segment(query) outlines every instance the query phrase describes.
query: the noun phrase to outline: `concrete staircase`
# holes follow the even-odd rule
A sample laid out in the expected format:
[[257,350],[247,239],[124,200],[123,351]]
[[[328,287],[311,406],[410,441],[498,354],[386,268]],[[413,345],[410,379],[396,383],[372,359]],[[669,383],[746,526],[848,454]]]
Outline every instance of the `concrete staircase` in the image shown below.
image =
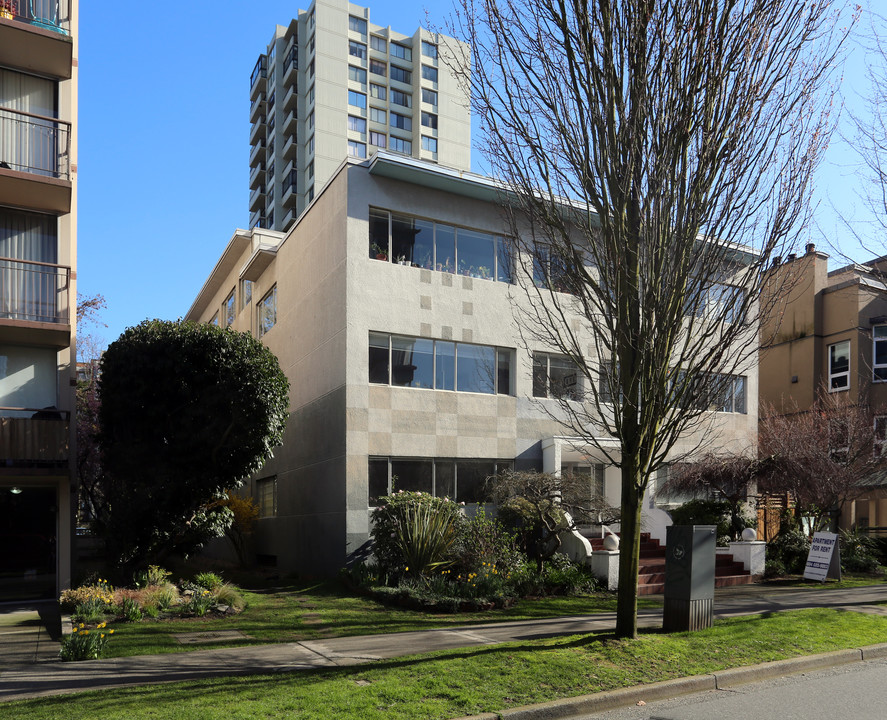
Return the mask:
[[[650,537],[649,533],[642,533],[639,558],[638,595],[660,594],[664,592],[666,559],[664,546],[657,540]],[[747,584],[751,584],[753,580],[749,572],[744,569],[742,563],[734,561],[732,555],[719,553],[716,555],[715,578],[715,587],[722,587]],[[593,550],[603,550],[603,538],[588,538]]]

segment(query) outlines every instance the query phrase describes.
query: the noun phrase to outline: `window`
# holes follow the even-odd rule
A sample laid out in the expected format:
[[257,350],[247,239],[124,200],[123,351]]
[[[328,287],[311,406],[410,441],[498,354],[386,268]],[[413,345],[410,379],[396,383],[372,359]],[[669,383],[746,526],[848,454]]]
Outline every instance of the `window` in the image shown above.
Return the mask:
[[408,61],[412,61],[412,53],[411,48],[397,43],[392,42],[390,46],[390,54],[394,57],[400,58]]
[[310,179],[314,177],[314,162],[313,160],[308,163],[306,170],[306,175],[308,179]]
[[348,155],[352,157],[362,158],[366,158],[366,144],[350,140],[348,142]]
[[258,305],[258,334],[260,338],[269,332],[277,322],[277,290],[275,285],[261,300]]
[[380,36],[374,35],[370,35],[370,44],[372,49],[379,52],[387,53],[387,43],[386,39]]
[[403,115],[394,112],[390,112],[390,123],[391,127],[409,131],[412,129],[412,117]]
[[219,325],[219,315],[218,310],[213,316],[209,322],[210,324],[218,327]]
[[365,19],[354,16],[349,16],[349,30],[363,35],[367,35],[367,22]]
[[742,376],[735,376],[719,374],[709,376],[708,399],[708,409],[718,412],[746,413],[746,378]]
[[314,111],[312,110],[309,114],[306,121],[306,124],[308,127],[310,129],[314,127]]
[[511,470],[514,463],[509,460],[481,459],[463,460],[428,458],[404,458],[370,457],[368,461],[368,505],[373,508],[379,504],[379,498],[397,491],[423,491],[438,497],[448,497],[458,502],[473,503],[483,502],[488,499],[485,492],[486,479],[491,476]]
[[370,73],[384,77],[386,76],[387,72],[387,63],[378,60],[371,59],[369,63],[369,69]]
[[433,129],[437,129],[438,125],[438,119],[437,115],[423,111],[421,114],[421,122],[422,126],[427,127]]
[[253,283],[249,280],[241,280],[241,310],[251,304]]
[[307,101],[309,105],[314,103],[315,97],[315,86],[312,84],[308,91],[307,97]]
[[546,244],[536,243],[534,247],[534,255],[533,266],[534,282],[537,287],[544,287],[557,292],[570,292],[568,275],[566,271],[566,263],[559,253],[557,248]]
[[277,481],[276,477],[265,478],[257,480],[255,485],[256,501],[258,508],[258,514],[259,518],[264,518],[275,517],[277,514]]
[[348,115],[348,129],[351,131],[357,132],[362,134],[366,132],[366,119],[359,117]]
[[[395,261],[402,257],[413,266],[449,273],[457,272],[457,255],[458,259],[458,272],[476,278],[512,283],[512,247],[508,239],[488,233],[466,229],[378,209],[370,208],[370,257],[377,257],[382,249],[387,260],[390,245],[392,257]],[[390,143],[393,148],[400,139],[391,136]]]
[[[314,53],[315,49],[315,34],[312,34],[308,42],[308,50],[309,54]],[[297,61],[298,56],[297,53],[297,46],[293,45],[293,50],[292,57]]]
[[438,49],[436,45],[432,43],[423,40],[421,43],[421,51],[423,56],[433,59],[436,59],[438,56]]
[[438,149],[438,142],[436,138],[426,137],[428,136],[422,136],[421,141],[422,149],[433,153],[437,153]]
[[315,146],[315,138],[313,134],[312,135],[309,139],[307,144],[307,148],[308,154],[313,154]]
[[877,382],[887,380],[887,325],[873,326],[873,380]]
[[368,378],[370,383],[404,387],[471,392],[485,394],[512,394],[511,382],[514,353],[508,349],[457,342],[374,333],[369,334]]
[[362,84],[365,84],[367,81],[367,73],[365,69],[349,65],[349,80]]
[[545,398],[563,398],[573,400],[581,400],[579,370],[576,366],[568,357],[543,353],[533,353],[533,396]]
[[849,390],[850,341],[843,341],[830,345],[828,349],[829,353],[828,359],[829,367],[829,383],[828,387],[830,392],[836,391]]
[[387,124],[387,111],[383,109],[372,107],[370,109],[370,120],[373,122],[383,124]]
[[224,305],[224,309],[225,327],[229,327],[233,325],[235,317],[235,292],[233,289],[226,299]]
[[370,86],[370,93],[371,97],[375,98],[383,101],[387,99],[387,91],[386,87],[379,85],[371,83]]
[[409,94],[392,88],[390,92],[391,100],[390,98],[391,103],[409,108],[411,105],[412,96]]
[[349,56],[356,57],[362,60],[366,59],[367,53],[366,45],[350,39],[349,44]]
[[412,154],[412,145],[411,141],[393,136],[390,139],[390,150],[406,154]]
[[422,102],[435,106],[437,106],[438,102],[438,95],[436,91],[425,88],[421,88],[422,98]]
[[407,84],[410,84],[412,75],[411,71],[392,64],[390,68],[390,78],[392,80]]
[[312,59],[309,64],[307,72],[309,79],[314,77],[315,73],[315,61],[316,60]]
[[422,65],[422,78],[433,83],[438,83],[438,69],[427,65]]
[[366,108],[366,95],[355,91],[349,90],[348,93],[348,104],[357,107],[362,108]]
[[383,149],[387,147],[387,136],[383,133],[372,131],[369,134],[369,143]]

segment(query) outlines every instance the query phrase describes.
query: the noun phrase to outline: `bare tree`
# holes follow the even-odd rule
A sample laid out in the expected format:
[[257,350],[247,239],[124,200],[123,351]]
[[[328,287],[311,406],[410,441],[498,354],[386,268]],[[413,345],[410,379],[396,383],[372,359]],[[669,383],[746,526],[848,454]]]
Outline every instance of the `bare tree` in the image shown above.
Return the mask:
[[561,394],[557,417],[568,431],[622,470],[622,546],[616,634],[623,638],[637,635],[637,583],[642,501],[650,476],[671,457],[679,440],[705,428],[714,410],[745,397],[741,381],[756,351],[757,297],[770,257],[796,241],[809,218],[810,179],[830,137],[831,70],[846,32],[830,0],[806,4],[788,0],[549,0],[515,4],[497,0],[461,0],[449,32],[465,40],[473,58],[466,78],[483,133],[482,148],[495,176],[503,182],[502,204],[516,241],[519,323],[527,348],[552,350],[570,359],[582,381],[573,392]]
[[804,517],[813,518],[812,531],[826,527],[832,515],[839,514],[845,503],[861,495],[864,490],[860,481],[873,472],[884,467],[887,459],[882,451],[885,428],[874,423],[875,415],[866,402],[852,404],[844,394],[822,392],[809,410],[778,414],[774,407],[763,408],[760,425],[759,452],[772,459],[770,470],[762,475],[759,488],[768,492],[791,492],[795,499],[795,515],[799,525]]

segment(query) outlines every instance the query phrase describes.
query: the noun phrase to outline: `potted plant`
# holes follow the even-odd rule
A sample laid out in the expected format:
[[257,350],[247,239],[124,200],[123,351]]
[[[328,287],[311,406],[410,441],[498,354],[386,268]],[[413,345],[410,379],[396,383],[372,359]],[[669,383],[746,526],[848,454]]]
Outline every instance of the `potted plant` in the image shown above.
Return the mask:
[[0,17],[7,19],[13,19],[17,13],[17,8],[15,0],[0,0]]
[[[379,246],[377,243],[373,243],[371,247],[371,257],[375,256],[375,259],[380,260],[387,261],[388,258],[387,251]],[[0,0],[1,3],[4,0]]]

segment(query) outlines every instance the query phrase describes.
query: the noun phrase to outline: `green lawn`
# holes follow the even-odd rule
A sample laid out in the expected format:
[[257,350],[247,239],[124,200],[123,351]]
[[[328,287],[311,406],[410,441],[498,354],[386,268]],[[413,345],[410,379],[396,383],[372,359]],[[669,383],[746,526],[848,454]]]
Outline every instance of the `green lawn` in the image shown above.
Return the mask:
[[[298,641],[329,637],[353,636],[438,628],[448,625],[534,619],[615,611],[616,601],[615,594],[607,593],[570,597],[557,597],[522,600],[511,608],[477,613],[435,614],[389,607],[368,598],[349,595],[338,582],[300,583],[254,592],[244,592],[249,604],[244,612],[234,616],[187,619],[145,620],[139,623],[112,623],[116,633],[107,647],[106,657],[116,657],[196,650],[239,645]],[[175,637],[176,633],[197,632],[215,632],[221,630],[238,630],[249,637],[245,640],[182,646]],[[642,599],[640,607],[659,606],[657,601]]]
[[219,679],[100,692],[2,704],[4,720],[100,719],[105,720],[140,720],[144,718],[175,718],[179,720],[235,720],[260,717],[349,720],[450,718],[522,705],[819,652],[887,642],[887,618],[833,610],[815,609],[718,621],[713,628],[695,633],[662,634],[656,631],[645,632],[637,641],[618,641],[607,635],[587,635],[431,653],[341,669]]

